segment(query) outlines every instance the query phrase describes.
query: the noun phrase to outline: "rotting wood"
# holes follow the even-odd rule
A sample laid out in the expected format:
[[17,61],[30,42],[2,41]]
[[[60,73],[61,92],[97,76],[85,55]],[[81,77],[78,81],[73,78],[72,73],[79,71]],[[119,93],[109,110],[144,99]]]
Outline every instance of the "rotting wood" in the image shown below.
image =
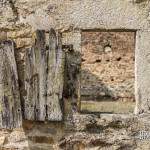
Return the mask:
[[10,129],[20,127],[22,124],[22,117],[21,110],[20,97],[18,81],[18,76],[16,62],[14,52],[14,43],[11,41],[1,41],[0,44],[0,61],[1,59],[0,68],[0,128],[5,128]]
[[62,99],[63,88],[64,66],[64,55],[62,49],[61,39],[60,34],[56,35],[55,31],[52,29],[51,28],[49,35],[49,44],[48,61],[48,69],[47,86],[47,114],[48,120],[53,120],[57,121],[58,120],[62,120],[62,115],[60,103],[59,101]]
[[65,98],[71,98],[72,102],[71,101],[72,105],[73,111],[76,111],[75,112],[79,110],[80,106],[80,79],[81,63],[81,53],[79,52],[75,52],[72,47],[72,49],[69,48],[67,52],[66,53],[65,73],[65,77],[64,90],[63,94]]
[[39,30],[36,31],[36,37],[35,44],[32,48],[27,50],[26,55],[26,67],[25,84],[25,88],[27,92],[27,97],[25,101],[25,119],[29,120],[46,121],[44,120],[53,121],[61,121],[63,116],[62,114],[61,105],[63,89],[64,65],[64,54],[62,50],[61,39],[61,35],[56,33],[55,30],[51,29],[49,33],[49,46],[46,46],[45,31]]

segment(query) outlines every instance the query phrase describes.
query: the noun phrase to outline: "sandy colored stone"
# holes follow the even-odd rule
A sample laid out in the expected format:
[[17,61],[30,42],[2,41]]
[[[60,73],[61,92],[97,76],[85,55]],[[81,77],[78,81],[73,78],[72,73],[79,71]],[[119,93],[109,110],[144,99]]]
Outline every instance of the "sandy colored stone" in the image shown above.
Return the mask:
[[1,136],[0,139],[0,145],[3,145],[5,141],[6,137],[5,136]]
[[7,40],[7,32],[3,31],[0,31],[0,40]]
[[[150,44],[149,33],[150,23],[149,25],[150,17],[149,12],[150,5],[149,0],[117,0],[113,1],[107,0],[81,0],[52,0],[18,0],[13,1],[14,9],[9,4],[3,3],[0,7],[0,29],[4,30],[8,33],[8,37],[16,41],[18,49],[16,51],[17,62],[19,73],[19,78],[22,82],[24,78],[24,55],[19,53],[25,53],[25,48],[32,46],[32,41],[31,34],[37,29],[44,29],[47,31],[51,26],[63,32],[63,44],[67,45],[72,43],[74,52],[75,51],[81,52],[81,30],[94,29],[116,29],[127,30],[131,29],[136,31],[136,63],[135,67],[136,79],[136,97],[137,101],[135,113],[147,113],[147,116],[131,115],[126,116],[102,114],[92,115],[88,114],[74,113],[74,103],[75,99],[69,98],[68,102],[70,107],[65,106],[69,109],[65,114],[66,116],[64,121],[57,125],[57,123],[53,123],[53,127],[49,126],[50,130],[49,133],[53,135],[54,140],[54,145],[43,143],[44,144],[32,143],[27,137],[35,132],[37,134],[33,135],[33,139],[35,135],[41,136],[45,135],[46,131],[41,129],[45,126],[39,122],[34,122],[34,125],[27,125],[28,131],[6,131],[7,133],[0,131],[3,143],[3,136],[8,135],[8,144],[7,140],[2,149],[3,150],[17,150],[15,149],[24,150],[32,149],[34,150],[43,149],[47,150],[51,149],[58,150],[66,150],[83,149],[92,150],[99,149],[104,150],[121,149],[149,150],[150,146],[149,141],[140,141],[133,138],[141,130],[145,130],[149,131],[150,120],[149,113],[149,100],[150,94],[149,89],[150,85],[149,80],[150,73],[149,72],[149,50]],[[23,83],[20,82],[20,84],[22,99],[26,94],[23,89]],[[5,33],[0,35],[0,38],[4,39],[7,38]],[[106,133],[105,137],[100,136],[102,132]],[[34,127],[37,125],[42,128]],[[61,129],[65,127],[65,131]],[[16,10],[17,14],[13,12]],[[54,134],[55,131],[58,134]],[[31,133],[31,128],[33,129]]]
[[25,141],[27,137],[26,136],[23,130],[15,130],[9,135],[7,141],[8,139],[8,143],[15,143],[23,141]]

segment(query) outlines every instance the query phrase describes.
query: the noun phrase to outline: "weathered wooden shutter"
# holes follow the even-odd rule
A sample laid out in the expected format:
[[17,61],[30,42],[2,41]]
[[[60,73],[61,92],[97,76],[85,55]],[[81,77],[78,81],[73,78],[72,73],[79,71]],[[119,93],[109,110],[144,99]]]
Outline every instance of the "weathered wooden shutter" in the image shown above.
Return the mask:
[[25,119],[29,120],[46,121],[44,120],[55,121],[61,121],[62,119],[61,100],[62,100],[64,69],[64,55],[62,49],[61,41],[61,37],[59,33],[57,34],[52,28],[49,32],[49,45],[46,45],[46,42],[45,31],[41,30],[37,30],[36,33],[35,45],[30,49],[27,50],[26,55],[25,88],[27,92],[27,97],[25,101]]
[[2,41],[4,42],[0,42],[0,128],[10,128],[8,129],[20,127],[22,124],[22,116],[21,111],[20,96],[18,83],[18,79],[17,68],[14,53],[14,43],[11,41]]

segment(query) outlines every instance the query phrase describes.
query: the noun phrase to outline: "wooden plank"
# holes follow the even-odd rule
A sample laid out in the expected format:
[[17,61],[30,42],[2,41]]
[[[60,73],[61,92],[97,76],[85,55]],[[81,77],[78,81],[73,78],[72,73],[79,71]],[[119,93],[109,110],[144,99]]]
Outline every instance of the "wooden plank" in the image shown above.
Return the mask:
[[35,55],[34,48],[31,48],[26,51],[26,61],[25,78],[25,87],[27,94],[27,96],[25,100],[24,111],[24,115],[25,119],[31,120],[35,120],[36,118],[35,112],[36,110],[36,101],[38,101],[39,97],[38,99],[39,87],[39,76],[36,69],[35,64]]
[[62,101],[63,84],[63,80],[64,74],[63,76],[64,68],[64,55],[62,50],[61,39],[60,34],[57,35],[55,31],[51,28],[49,35],[49,48],[47,51],[46,48],[45,31],[39,30],[36,31],[36,41],[34,47],[26,51],[26,67],[25,84],[25,88],[27,92],[27,97],[25,101],[25,119],[29,120],[46,121],[44,120],[54,121],[58,121],[62,120],[62,113],[60,103],[61,99]]
[[49,33],[49,45],[48,62],[48,67],[47,90],[47,110],[48,120],[58,121],[62,120],[62,113],[60,103],[61,98],[62,100],[63,84],[64,78],[63,80],[64,74],[64,55],[62,49],[61,39],[60,34],[57,36],[55,31],[52,28]]
[[77,112],[79,110],[80,106],[80,86],[81,78],[80,80],[81,76],[80,78],[81,70],[81,53],[76,51],[75,51],[71,48],[72,46],[67,47],[66,45],[67,49],[66,50],[66,57],[65,72],[65,76],[64,89],[63,93],[64,97],[68,99],[68,98],[72,100],[72,106],[73,106],[72,108],[74,112]]
[[20,97],[18,81],[18,76],[17,69],[14,52],[14,43],[11,41],[2,41],[4,42],[0,42],[0,61],[1,59],[0,68],[0,127],[2,128],[6,128],[10,129],[20,127],[22,124],[22,117],[21,108]]
[[37,102],[36,100],[36,120],[43,121],[45,120],[46,114],[46,106],[47,92],[47,61],[46,53],[45,32],[44,30],[37,30],[36,34],[37,36],[36,42],[35,45],[35,56],[36,54],[35,58],[36,62],[35,63],[36,69],[39,76],[39,98]]
[[25,83],[25,88],[27,92],[27,97],[25,101],[25,119],[30,120],[34,120],[43,121],[45,120],[46,112],[45,106],[46,100],[46,61],[47,63],[46,56],[45,35],[45,31],[41,30],[37,30],[36,33],[35,45],[31,48],[27,50],[26,55]]

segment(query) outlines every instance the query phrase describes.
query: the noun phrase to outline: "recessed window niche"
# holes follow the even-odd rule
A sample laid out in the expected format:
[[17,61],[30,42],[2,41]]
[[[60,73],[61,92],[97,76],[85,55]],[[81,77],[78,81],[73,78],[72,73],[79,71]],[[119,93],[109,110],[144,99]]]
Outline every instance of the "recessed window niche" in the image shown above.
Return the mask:
[[134,87],[134,79],[135,81],[134,73],[135,53],[134,55],[135,47],[135,32],[133,31],[90,31],[82,31],[82,43],[81,41],[82,48],[82,59],[81,70],[81,78],[80,82],[81,86],[80,91],[81,112],[94,112],[115,113],[129,113],[133,112],[135,104]]

